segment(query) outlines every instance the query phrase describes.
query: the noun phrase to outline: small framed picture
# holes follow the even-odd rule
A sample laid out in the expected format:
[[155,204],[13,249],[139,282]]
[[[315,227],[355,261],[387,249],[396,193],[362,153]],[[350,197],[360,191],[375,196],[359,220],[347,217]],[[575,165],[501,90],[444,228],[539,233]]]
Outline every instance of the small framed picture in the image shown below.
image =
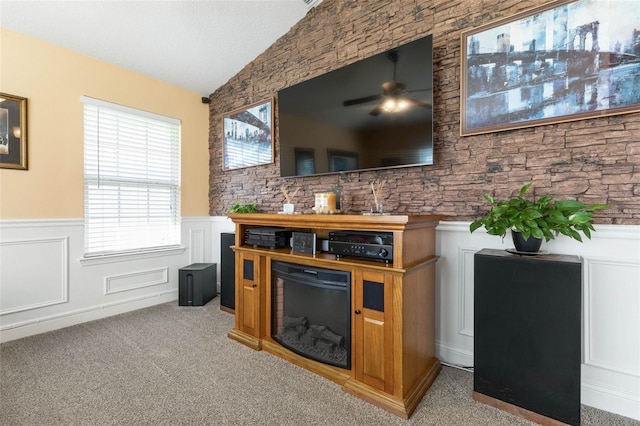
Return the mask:
[[316,254],[316,234],[314,233],[293,232],[292,235],[293,244],[292,245],[292,251],[300,253]]
[[0,93],[0,168],[27,170],[27,98]]

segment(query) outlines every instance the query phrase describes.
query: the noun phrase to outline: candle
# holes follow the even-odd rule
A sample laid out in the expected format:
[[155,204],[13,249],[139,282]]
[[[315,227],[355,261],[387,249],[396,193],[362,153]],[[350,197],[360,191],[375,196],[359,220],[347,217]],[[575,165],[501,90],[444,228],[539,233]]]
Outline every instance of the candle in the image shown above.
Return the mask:
[[315,193],[315,209],[316,213],[331,213],[335,212],[336,208],[336,194],[332,192],[327,193]]

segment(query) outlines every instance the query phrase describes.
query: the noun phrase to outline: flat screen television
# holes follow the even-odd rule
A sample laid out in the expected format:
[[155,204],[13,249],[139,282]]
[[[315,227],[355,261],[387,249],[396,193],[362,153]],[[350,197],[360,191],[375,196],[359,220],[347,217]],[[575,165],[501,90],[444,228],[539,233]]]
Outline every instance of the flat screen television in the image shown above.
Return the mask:
[[430,35],[278,91],[277,96],[280,173],[283,177],[312,175],[433,164],[433,95],[432,36]]

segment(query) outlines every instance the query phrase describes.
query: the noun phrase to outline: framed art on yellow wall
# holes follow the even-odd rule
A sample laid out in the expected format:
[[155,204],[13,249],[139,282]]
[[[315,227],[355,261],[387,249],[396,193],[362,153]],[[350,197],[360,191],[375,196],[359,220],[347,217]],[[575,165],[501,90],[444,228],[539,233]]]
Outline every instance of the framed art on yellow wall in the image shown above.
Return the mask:
[[0,168],[27,170],[27,98],[1,93],[0,94]]

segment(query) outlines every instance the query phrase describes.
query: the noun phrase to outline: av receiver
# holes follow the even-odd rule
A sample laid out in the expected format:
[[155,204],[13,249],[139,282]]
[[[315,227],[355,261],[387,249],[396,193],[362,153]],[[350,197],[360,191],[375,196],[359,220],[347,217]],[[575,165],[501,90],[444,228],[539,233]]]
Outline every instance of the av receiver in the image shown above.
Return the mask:
[[350,256],[384,261],[388,263],[393,261],[393,232],[355,231],[333,231],[329,233],[328,252],[336,255],[337,259],[344,256]]
[[273,249],[287,247],[292,234],[291,230],[279,227],[259,227],[257,228],[251,228],[245,229],[245,242],[247,245],[251,245],[255,247],[265,247]]

